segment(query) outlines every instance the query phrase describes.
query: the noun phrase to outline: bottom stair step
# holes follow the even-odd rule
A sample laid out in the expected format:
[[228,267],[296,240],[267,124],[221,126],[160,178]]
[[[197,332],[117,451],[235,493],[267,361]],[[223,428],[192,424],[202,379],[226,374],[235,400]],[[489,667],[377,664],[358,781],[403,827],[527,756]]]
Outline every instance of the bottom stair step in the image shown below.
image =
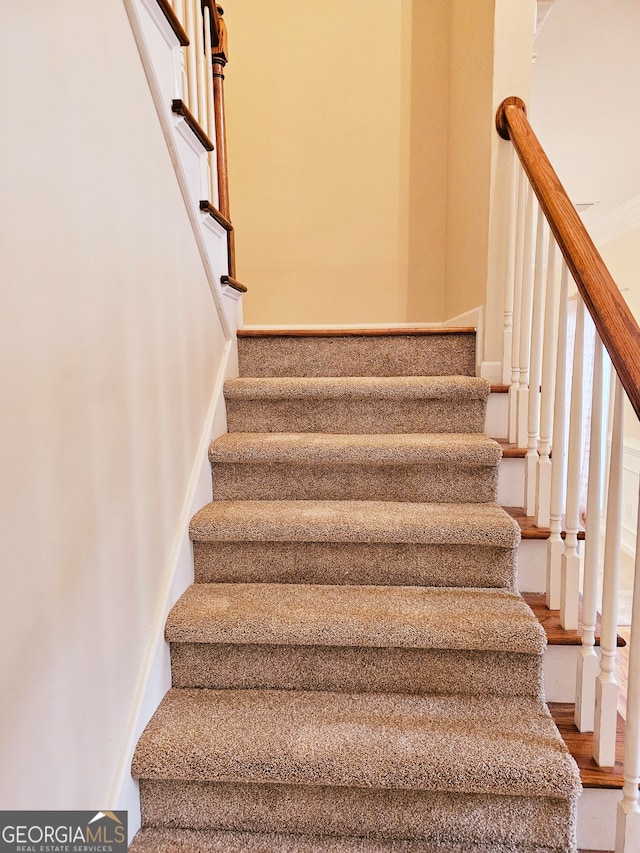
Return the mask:
[[575,850],[575,813],[580,784],[577,768],[559,736],[544,703],[530,698],[375,695],[267,690],[215,690],[173,689],[168,693],[140,739],[133,761],[133,774],[141,780],[142,826],[356,836],[466,844],[527,844],[565,851]]
[[419,841],[388,841],[360,838],[313,837],[287,834],[225,832],[176,829],[146,829],[138,833],[129,849],[130,853],[556,853],[558,848],[534,846],[492,845],[445,845]]

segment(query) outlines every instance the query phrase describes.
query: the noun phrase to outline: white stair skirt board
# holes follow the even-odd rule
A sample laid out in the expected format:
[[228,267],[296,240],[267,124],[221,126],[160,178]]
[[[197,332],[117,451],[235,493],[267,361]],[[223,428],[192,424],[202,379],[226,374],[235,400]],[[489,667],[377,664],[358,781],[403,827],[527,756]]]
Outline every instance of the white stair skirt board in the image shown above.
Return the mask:
[[509,401],[508,394],[500,393],[491,393],[488,398],[487,405],[485,425],[485,433],[497,440],[506,440],[508,429],[508,405]]
[[585,788],[578,802],[577,835],[578,849],[610,851],[615,850],[615,826],[617,805],[621,798],[621,793],[619,789]]
[[504,506],[509,506],[522,507],[524,501],[525,471],[523,458],[503,458],[499,466],[498,489],[498,503]]
[[[543,670],[546,702],[574,703],[575,699],[575,682],[576,662],[580,647],[576,645],[549,645],[544,653],[543,662]],[[597,646],[596,651],[599,659],[600,650]]]
[[547,540],[524,539],[520,543],[518,550],[518,588],[521,593],[528,592],[544,593],[546,588],[546,550]]

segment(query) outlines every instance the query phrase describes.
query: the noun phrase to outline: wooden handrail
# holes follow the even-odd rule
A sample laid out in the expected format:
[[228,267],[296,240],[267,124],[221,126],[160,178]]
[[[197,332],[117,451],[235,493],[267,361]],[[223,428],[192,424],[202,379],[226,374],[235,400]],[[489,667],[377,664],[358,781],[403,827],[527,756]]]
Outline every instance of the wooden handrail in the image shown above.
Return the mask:
[[542,209],[589,312],[636,414],[640,419],[640,329],[553,168],[528,121],[524,102],[515,96],[503,100],[496,114],[496,127],[501,137],[512,142]]

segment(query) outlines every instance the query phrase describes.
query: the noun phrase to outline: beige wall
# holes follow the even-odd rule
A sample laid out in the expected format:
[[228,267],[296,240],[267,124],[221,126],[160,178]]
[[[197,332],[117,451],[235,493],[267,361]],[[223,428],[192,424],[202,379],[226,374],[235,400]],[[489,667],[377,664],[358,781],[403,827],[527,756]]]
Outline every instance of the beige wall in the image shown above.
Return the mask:
[[491,162],[492,113],[493,35],[494,0],[451,0],[451,34],[449,60],[449,136],[447,168],[448,179],[445,315],[452,318],[483,303],[486,289]]
[[246,323],[306,323],[403,321],[407,297],[407,231],[405,209],[407,201],[407,96],[402,86],[407,64],[402,48],[409,44],[410,4],[407,0],[360,0],[293,3],[288,0],[229,0],[224,9],[230,35],[230,55],[226,86],[232,215],[237,233],[238,276],[251,287],[244,306]]
[[408,210],[407,303],[405,321],[441,321],[445,316],[445,303],[447,208],[447,154],[449,142],[449,51],[451,28],[451,0],[413,0],[411,7],[411,49],[409,57],[409,78],[403,82],[410,95],[409,113],[410,135],[408,142],[409,169]]
[[[225,9],[231,41],[227,86],[232,212],[237,231],[239,276],[252,286],[244,306],[246,323],[433,322],[482,302],[485,271],[477,266],[475,234],[486,229],[486,211],[478,217],[479,196],[486,210],[489,167],[488,143],[470,156],[478,140],[476,117],[490,103],[492,0],[471,5],[443,0],[387,0],[292,4],[283,0],[268,5],[256,0],[230,0]],[[450,111],[452,62],[454,94],[467,97],[466,83],[471,81],[472,94],[484,90],[484,96],[472,109],[472,127],[451,149],[450,121],[460,124],[465,107]],[[457,197],[448,219],[447,190],[452,183]],[[465,38],[474,40],[472,55],[467,55]],[[464,228],[463,240],[451,237],[458,228]],[[484,159],[479,178],[474,165]]]
[[[494,175],[494,63],[499,67],[500,84],[530,75],[533,0],[359,0],[292,3],[287,0],[229,0],[224,9],[230,35],[230,60],[227,70],[227,99],[232,215],[236,227],[239,277],[251,287],[244,307],[247,324],[401,322],[432,322],[446,319],[485,303],[490,255],[490,189]],[[494,14],[499,21],[502,42],[494,51]],[[521,38],[523,18],[528,40]]]

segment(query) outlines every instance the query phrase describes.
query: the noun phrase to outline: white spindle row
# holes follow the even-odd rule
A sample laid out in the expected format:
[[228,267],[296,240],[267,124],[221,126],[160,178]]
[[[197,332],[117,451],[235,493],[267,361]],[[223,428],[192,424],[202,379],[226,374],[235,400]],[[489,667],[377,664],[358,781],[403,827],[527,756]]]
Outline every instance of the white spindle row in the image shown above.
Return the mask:
[[[623,797],[618,806],[616,829],[616,853],[640,853],[640,803],[639,794],[640,772],[640,549],[636,550],[631,632],[629,646],[628,693],[627,697],[626,718]],[[640,501],[636,528],[640,530]]]
[[614,403],[605,532],[604,566],[600,646],[601,650],[600,672],[596,684],[596,699],[594,733],[594,758],[600,766],[612,766],[615,762],[615,741],[617,713],[618,687],[615,676],[615,663],[617,648],[617,616],[619,585],[620,539],[622,512],[622,469],[624,392],[616,375],[614,379]]
[[519,447],[526,447],[528,435],[529,368],[530,362],[531,328],[533,305],[533,247],[534,239],[533,228],[535,197],[527,181],[526,190],[526,206],[523,257],[520,335],[519,344],[519,382],[517,402],[517,443]]
[[568,630],[578,630],[578,612],[580,565],[581,560],[578,545],[580,499],[580,483],[582,452],[582,429],[584,394],[583,370],[584,360],[584,304],[579,297],[576,308],[576,320],[573,353],[573,365],[571,386],[565,518],[566,539],[561,558],[561,588],[560,619],[562,627]]
[[534,517],[536,509],[536,488],[538,468],[538,452],[540,421],[540,389],[542,377],[542,340],[544,313],[543,270],[543,255],[545,231],[545,219],[542,211],[539,207],[537,220],[534,273],[530,361],[530,388],[528,402],[528,411],[527,428],[528,432],[527,451],[525,463],[525,515]]
[[566,403],[567,349],[568,282],[569,274],[568,267],[563,262],[560,288],[555,385],[553,434],[552,443],[553,453],[550,502],[550,535],[547,546],[546,591],[546,603],[548,608],[556,610],[560,608],[561,592],[561,561],[564,545],[561,535],[564,509],[566,450]]
[[[183,49],[185,73],[183,83],[182,99],[200,126],[211,140],[215,140],[215,116],[212,77],[213,72],[211,28],[212,24],[210,7],[199,0],[171,0],[172,8],[183,25],[189,39],[189,45]],[[206,181],[206,197],[213,205],[217,207],[217,168],[216,151],[208,152],[208,175]]]
[[517,196],[516,237],[514,266],[513,297],[512,301],[513,307],[512,345],[511,360],[511,377],[509,391],[509,413],[508,438],[510,443],[515,443],[517,439],[518,409],[518,394],[520,379],[520,370],[519,366],[520,348],[519,340],[521,327],[522,283],[526,205],[526,196],[529,191],[529,185],[523,170],[519,168],[519,174]]
[[604,396],[603,391],[603,349],[600,337],[596,334],[593,380],[593,398],[590,438],[590,452],[586,528],[589,532],[585,546],[582,619],[583,623],[581,647],[578,662],[574,721],[580,732],[594,731],[595,685],[599,667],[599,661],[595,647],[595,634],[597,615],[598,570],[600,559],[600,537],[603,460]]
[[[612,374],[613,406],[605,401],[605,350],[596,332],[592,384],[590,393],[586,366],[592,331],[591,320],[579,295],[570,296],[569,269],[563,260],[559,269],[557,244],[538,208],[534,234],[537,201],[522,168],[516,163],[511,199],[513,215],[508,236],[516,242],[510,247],[507,268],[510,285],[505,296],[504,356],[503,379],[509,383],[509,441],[526,450],[524,504],[526,515],[535,517],[537,526],[548,527],[546,600],[548,608],[558,610],[564,629],[578,629],[580,593],[582,588],[582,643],[577,657],[575,723],[581,732],[594,731],[594,758],[601,767],[615,764],[618,687],[615,676],[620,547],[624,392],[614,370]],[[625,747],[625,783],[618,813],[616,852],[640,853],[640,804],[638,794],[640,763],[640,626],[634,625],[631,633]],[[640,619],[640,555],[636,556],[633,618]],[[580,509],[586,498],[581,493],[582,466],[588,455],[589,464],[585,513]],[[595,642],[597,613],[601,613],[600,655]],[[575,300],[576,313],[575,333],[570,329],[570,305]],[[582,522],[585,528],[584,562],[578,537]],[[591,411],[590,438],[583,437],[583,424]],[[598,600],[599,576],[603,571],[602,598]],[[612,436],[608,460],[605,449],[608,432]],[[604,558],[600,548],[604,514]],[[545,261],[545,240],[549,243]]]
[[542,341],[542,368],[540,414],[540,436],[536,483],[537,485],[535,519],[537,527],[549,527],[550,523],[551,488],[551,460],[550,456],[553,421],[554,382],[555,332],[557,320],[557,292],[556,281],[557,244],[550,234],[547,264],[546,291],[543,334]]

